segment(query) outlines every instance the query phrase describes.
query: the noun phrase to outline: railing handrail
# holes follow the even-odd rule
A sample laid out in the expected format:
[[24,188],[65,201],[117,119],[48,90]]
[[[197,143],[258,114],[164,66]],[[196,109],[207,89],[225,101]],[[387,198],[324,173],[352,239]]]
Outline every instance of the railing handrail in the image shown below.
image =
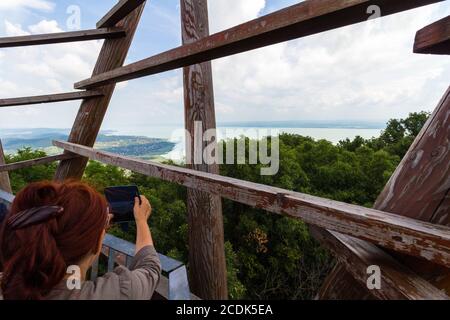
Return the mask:
[[309,224],[355,237],[403,253],[419,257],[446,266],[450,266],[450,228],[445,226],[437,225],[377,210],[313,196],[279,188],[195,170],[128,157],[72,143],[60,141],[53,141],[54,145],[65,150],[96,161],[130,170],[135,172],[154,177],[212,194],[271,212],[286,215],[303,221]]
[[[186,268],[184,264],[174,259],[159,253],[159,257],[161,262],[162,271],[168,274],[168,300],[190,300],[191,298]],[[124,254],[126,257],[124,262],[125,265],[129,266],[130,260],[135,254],[135,244],[122,239],[110,234],[106,234],[104,239],[103,246],[109,248],[108,257],[108,272],[113,270],[116,259],[116,253]],[[98,268],[98,262],[93,266]],[[98,270],[93,270],[96,275]]]
[[[337,1],[333,0],[314,0],[312,1],[304,1],[214,34],[189,44],[178,47],[116,69],[96,75],[76,83],[74,87],[78,89],[87,89],[139,78],[227,56],[319,33],[368,20],[367,7],[374,2],[370,0]],[[381,13],[385,16],[445,0],[419,0],[413,1],[391,0],[384,2]]]
[[9,37],[0,37],[0,48],[22,47],[26,46],[43,45],[63,43],[96,40],[100,39],[117,38],[123,37],[126,35],[125,31],[119,28],[103,28],[101,29],[95,29],[76,31],[63,32],[43,34]]
[[[110,234],[105,234],[104,245],[110,248],[127,256],[132,257],[135,255],[135,244]],[[163,272],[169,273],[185,265],[181,262],[162,254],[158,253],[160,259]]]

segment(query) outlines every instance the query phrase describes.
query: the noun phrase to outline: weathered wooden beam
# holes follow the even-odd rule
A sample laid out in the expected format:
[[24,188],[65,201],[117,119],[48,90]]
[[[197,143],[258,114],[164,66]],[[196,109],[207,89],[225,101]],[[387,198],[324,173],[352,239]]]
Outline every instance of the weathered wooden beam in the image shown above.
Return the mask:
[[[93,146],[95,142],[115,88],[114,84],[99,88],[104,96],[86,100],[82,102],[69,136],[69,141],[88,146]],[[122,29],[126,32],[126,37],[115,39],[109,39],[105,41],[102,48],[93,73],[94,76],[114,69],[123,65],[129,49],[146,2],[133,11],[124,19],[119,22],[116,26]],[[62,161],[59,165],[54,178],[61,181],[70,178],[75,178],[80,179],[88,162],[86,158],[77,158],[65,161]]]
[[[320,288],[315,297],[315,300],[372,300],[376,299],[367,289],[366,284],[355,280],[354,276],[346,270],[347,265],[342,263],[337,263],[324,280]],[[321,242],[325,245],[329,245],[325,242]],[[332,236],[329,240],[333,240]]]
[[450,188],[450,116],[450,87],[449,87],[434,111],[409,149],[407,153],[393,174],[375,203],[374,207],[380,210],[397,213],[397,214],[429,222]]
[[48,163],[65,160],[72,159],[79,157],[78,155],[69,153],[65,153],[63,154],[62,154],[33,159],[19,162],[1,165],[0,166],[0,172],[7,172],[21,169],[38,165],[46,164]]
[[420,221],[377,210],[321,198],[309,195],[269,186],[189,169],[146,161],[118,155],[71,143],[59,141],[53,141],[55,146],[91,159],[146,175],[158,178],[219,196],[254,207],[299,219],[309,224],[362,239],[393,250],[432,261],[445,266],[450,266],[450,228]]
[[182,46],[154,56],[111,71],[100,74],[75,84],[75,88],[84,89],[138,78],[215,59],[294,39],[349,25],[367,20],[370,16],[367,12],[369,5],[378,5],[383,16],[441,1],[443,0],[381,0],[377,1],[367,0],[308,0],[240,25],[201,39],[188,45]]
[[[402,299],[413,300],[427,300],[434,299],[446,300],[450,299],[447,295],[400,263],[384,251],[371,243],[331,231],[314,227],[309,228],[313,236],[332,250],[336,258],[341,264],[345,265],[345,270],[337,270],[341,274],[347,270],[359,283],[363,287],[372,294],[379,299],[396,300]],[[381,280],[380,289],[367,290],[367,280],[369,276],[367,270],[369,266],[378,266],[380,269]],[[333,288],[331,292],[336,290],[340,290],[340,288]],[[334,298],[338,299],[343,297],[336,296]],[[334,286],[336,282],[329,285]]]
[[103,93],[96,91],[82,91],[78,92],[72,92],[68,93],[54,94],[35,96],[24,97],[16,98],[0,99],[0,107],[10,107],[14,106],[27,105],[48,103],[52,103],[65,101],[69,101],[99,97],[103,96]]
[[52,44],[73,42],[103,39],[110,39],[124,37],[126,35],[124,30],[119,28],[103,28],[101,29],[96,29],[77,31],[54,33],[34,35],[30,35],[13,37],[8,37],[0,38],[0,48],[4,48],[19,47],[37,45]]
[[[450,226],[449,208],[450,170],[450,119],[448,115],[450,111],[450,86],[433,113],[418,135],[400,164],[377,199],[374,208],[395,213],[400,215],[444,225]],[[444,290],[449,296],[450,292],[450,270],[438,265],[426,263],[421,260],[395,255],[396,260],[400,258],[402,263],[438,288]],[[344,277],[350,282],[345,274],[337,274],[338,269],[334,269],[329,276],[331,283],[341,284]],[[321,297],[325,299],[337,295],[333,290],[334,286],[330,285]],[[356,293],[353,298],[363,297],[367,295],[367,290],[363,289]],[[346,294],[345,299],[352,298]]]
[[145,2],[145,0],[121,0],[97,23],[96,27],[99,28],[112,27],[116,25],[120,21],[125,18],[125,17],[139,6]]
[[446,17],[425,27],[417,32],[416,35],[413,49],[414,53],[435,54],[450,54],[450,15]]
[[[227,273],[224,246],[224,235],[222,209],[222,204],[220,196],[210,194],[194,189],[187,189],[187,207],[189,227],[189,248],[196,248],[189,251],[189,270],[191,291],[204,299],[228,299],[227,280]],[[211,62],[204,63],[185,67],[183,71],[185,123],[186,130],[189,134],[186,138],[186,150],[192,150],[187,155],[186,161],[190,169],[217,174],[219,174],[219,164],[193,164],[197,154],[203,159],[203,153],[205,145],[200,145],[196,150],[194,146],[198,133],[202,138],[205,131],[216,128],[214,98]],[[182,40],[183,45],[192,43],[209,35],[207,0],[180,0],[181,14]],[[202,126],[201,130],[196,130],[196,123]]]
[[[0,170],[0,190],[4,191],[8,193],[12,193],[12,189],[11,186],[8,172],[1,172]],[[5,164],[4,152],[1,140],[0,141],[0,166],[6,165]]]

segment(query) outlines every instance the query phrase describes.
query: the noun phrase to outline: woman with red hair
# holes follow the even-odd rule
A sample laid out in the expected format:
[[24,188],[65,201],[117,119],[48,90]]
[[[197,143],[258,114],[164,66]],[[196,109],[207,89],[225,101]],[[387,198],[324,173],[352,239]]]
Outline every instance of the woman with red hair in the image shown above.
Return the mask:
[[[86,281],[86,274],[100,253],[105,232],[108,227],[111,216],[105,199],[88,185],[78,182],[71,181],[62,183],[52,182],[41,182],[31,184],[18,193],[7,216],[2,224],[0,238],[0,299],[14,300],[73,299],[150,299],[160,279],[161,269],[159,258],[154,248],[151,233],[147,221],[151,213],[151,205],[145,197],[141,196],[142,204],[136,197],[134,212],[137,233],[136,246],[136,254],[129,269],[121,266],[94,281]],[[79,279],[74,279],[73,268],[79,271]]]

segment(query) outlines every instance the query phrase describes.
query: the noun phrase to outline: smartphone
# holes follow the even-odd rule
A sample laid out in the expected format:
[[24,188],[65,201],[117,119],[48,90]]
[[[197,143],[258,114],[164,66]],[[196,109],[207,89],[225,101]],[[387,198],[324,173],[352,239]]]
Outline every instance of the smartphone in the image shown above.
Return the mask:
[[133,186],[118,186],[105,188],[104,192],[108,203],[110,207],[110,211],[114,216],[112,222],[126,222],[134,220],[134,207],[135,197],[138,197],[141,204],[140,194],[137,186],[131,185]]

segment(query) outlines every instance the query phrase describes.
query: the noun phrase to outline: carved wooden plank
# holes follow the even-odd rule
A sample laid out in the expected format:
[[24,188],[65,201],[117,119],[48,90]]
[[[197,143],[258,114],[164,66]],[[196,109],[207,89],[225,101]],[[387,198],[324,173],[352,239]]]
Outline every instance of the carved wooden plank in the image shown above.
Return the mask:
[[[189,248],[196,248],[189,251],[189,267],[191,291],[204,299],[228,299],[227,280],[227,274],[224,249],[224,235],[221,197],[193,189],[187,189],[187,205],[189,228]],[[206,146],[206,142],[195,151],[194,142],[197,138],[195,134],[200,134],[202,139],[204,132],[209,129],[216,129],[213,86],[211,62],[199,64],[184,68],[184,88],[185,126],[191,137],[186,137],[186,150],[191,150],[187,160],[188,167],[195,170],[217,174],[219,173],[219,164],[194,164],[195,152],[203,159],[203,151]],[[183,45],[192,43],[209,35],[207,0],[181,0],[182,39]],[[195,123],[203,125],[201,130],[195,130]]]
[[188,45],[182,46],[154,56],[108,72],[91,77],[75,84],[75,88],[84,89],[138,78],[231,55],[314,34],[352,24],[367,20],[370,16],[367,12],[368,6],[375,4],[379,6],[383,16],[429,4],[442,1],[443,0],[386,0],[382,1],[360,0],[308,0],[289,7],[199,40]]
[[125,18],[125,17],[139,6],[145,2],[145,0],[120,0],[97,24],[97,28],[113,27],[120,21]]
[[[345,269],[334,270],[333,277],[338,273],[343,273],[346,269],[359,283],[358,290],[352,291],[352,294],[358,293],[359,289],[365,287],[364,291],[368,291],[367,287],[367,278],[368,280],[367,268],[374,265],[380,267],[381,273],[381,288],[370,290],[369,292],[379,299],[395,299],[422,300],[437,299],[446,300],[450,299],[447,295],[401,264],[384,251],[376,246],[365,241],[315,227],[311,227],[310,229],[314,237],[323,243],[334,252],[336,257],[341,264],[345,265]],[[325,282],[325,286],[335,286],[334,281],[330,283],[329,279]],[[338,287],[331,290],[332,295],[337,289],[339,293],[343,289]],[[336,294],[335,299],[342,299],[342,296]],[[343,293],[345,298],[349,293]],[[333,298],[331,295],[327,298]]]
[[450,15],[430,25],[425,27],[417,32],[415,39],[414,48],[414,53],[437,54],[450,54]]
[[71,159],[77,158],[78,156],[79,155],[68,153],[64,153],[66,154],[62,154],[33,159],[19,162],[1,165],[0,166],[0,172],[5,172],[17,170],[38,165],[46,164],[57,161],[61,161]]
[[[95,142],[108,106],[116,85],[110,85],[98,89],[103,93],[102,97],[84,100],[81,105],[69,136],[69,141],[88,146],[93,146]],[[126,31],[126,37],[117,39],[108,39],[104,43],[94,70],[93,75],[100,74],[116,68],[123,65],[145,5],[145,1],[141,6],[137,8],[124,19],[120,21],[117,26]],[[63,180],[69,178],[81,178],[87,163],[87,159],[77,158],[61,162],[55,175],[55,180]]]
[[[12,189],[11,186],[8,172],[1,172],[0,170],[0,190],[2,190],[8,193],[12,193]],[[0,141],[0,167],[4,165],[5,165],[4,151],[3,148],[1,140]]]
[[[374,208],[396,213],[400,215],[449,226],[449,202],[448,197],[450,185],[449,171],[450,163],[450,152],[449,148],[450,142],[450,87],[449,87],[433,113],[418,135],[407,153],[387,184],[375,203]],[[395,255],[412,270],[439,288],[450,294],[450,273],[448,269],[434,264],[428,264],[421,261]],[[346,276],[342,274],[337,276],[335,269],[328,278],[335,278],[336,284],[342,282],[340,278]],[[362,297],[366,295],[366,290],[361,290],[357,296]],[[328,291],[330,297],[335,294]]]
[[25,105],[48,103],[77,100],[103,96],[102,92],[94,91],[82,91],[78,92],[72,92],[68,93],[54,94],[35,96],[15,98],[4,99],[0,99],[0,107],[7,107]]
[[53,144],[68,151],[108,164],[124,168],[149,176],[155,177],[216,195],[257,208],[303,220],[307,223],[369,241],[387,248],[407,254],[420,257],[450,267],[450,228],[419,221],[377,210],[344,203],[269,186],[194,170],[126,157],[67,142],[54,141]]
[[62,43],[93,40],[102,39],[110,39],[123,37],[126,35],[124,30],[117,28],[104,28],[98,29],[77,31],[54,33],[34,35],[30,35],[13,37],[8,37],[0,38],[0,48],[5,48],[38,45]]

